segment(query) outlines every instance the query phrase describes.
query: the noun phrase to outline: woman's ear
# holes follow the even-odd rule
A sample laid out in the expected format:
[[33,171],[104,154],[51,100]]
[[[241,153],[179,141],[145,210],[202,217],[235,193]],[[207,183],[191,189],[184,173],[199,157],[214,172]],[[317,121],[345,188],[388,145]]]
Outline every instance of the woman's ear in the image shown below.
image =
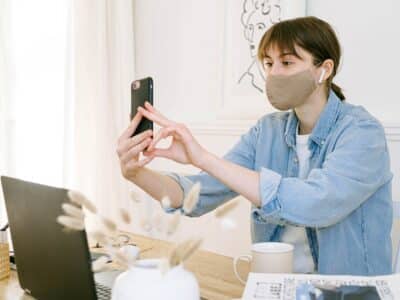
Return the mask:
[[321,74],[319,78],[319,83],[321,83],[328,79],[332,75],[334,68],[334,63],[332,59],[328,59],[324,61],[321,66],[322,69]]

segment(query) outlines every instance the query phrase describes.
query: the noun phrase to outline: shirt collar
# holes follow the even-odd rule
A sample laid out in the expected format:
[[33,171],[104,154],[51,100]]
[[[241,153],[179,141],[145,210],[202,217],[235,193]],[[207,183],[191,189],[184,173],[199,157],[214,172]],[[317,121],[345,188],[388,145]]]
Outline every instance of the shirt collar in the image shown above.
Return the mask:
[[[327,137],[331,129],[336,122],[339,115],[342,104],[341,100],[338,97],[331,89],[330,91],[327,103],[324,108],[316,124],[311,133],[309,140],[314,142],[320,146],[324,144]],[[295,142],[296,132],[298,124],[298,119],[293,109],[289,115],[285,130],[285,135],[286,143],[290,146],[294,146]]]

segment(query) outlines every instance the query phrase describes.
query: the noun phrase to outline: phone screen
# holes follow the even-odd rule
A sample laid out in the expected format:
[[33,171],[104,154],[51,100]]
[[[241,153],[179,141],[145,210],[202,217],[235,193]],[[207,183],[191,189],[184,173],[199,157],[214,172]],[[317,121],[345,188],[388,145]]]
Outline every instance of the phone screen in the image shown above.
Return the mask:
[[[130,116],[131,120],[136,115],[138,106],[144,107],[144,103],[147,101],[153,105],[153,81],[151,77],[147,77],[139,80],[134,80],[131,85],[131,112]],[[138,134],[149,129],[153,129],[153,122],[143,117],[136,130],[132,135],[133,136]]]

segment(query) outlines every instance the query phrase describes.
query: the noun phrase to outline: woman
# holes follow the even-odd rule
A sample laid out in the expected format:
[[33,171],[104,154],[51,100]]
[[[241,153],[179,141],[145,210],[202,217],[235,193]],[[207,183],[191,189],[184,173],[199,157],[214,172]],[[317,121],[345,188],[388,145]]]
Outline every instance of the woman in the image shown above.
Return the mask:
[[[316,17],[306,17],[281,22],[274,25],[264,34],[258,49],[258,58],[262,61],[267,76],[266,89],[269,100],[274,107],[285,112],[268,114],[261,118],[256,123],[223,158],[219,158],[202,147],[195,139],[185,125],[169,120],[147,103],[144,109],[139,109],[130,126],[119,139],[118,150],[123,175],[159,201],[167,193],[174,208],[179,208],[186,193],[195,182],[200,182],[202,187],[198,204],[191,215],[196,216],[204,214],[240,194],[252,203],[251,217],[253,242],[270,241],[287,241],[295,244],[295,271],[304,273],[374,275],[391,273],[391,240],[390,236],[392,221],[390,161],[384,131],[380,123],[363,108],[346,103],[341,89],[332,82],[340,62],[340,46],[336,36],[330,25]],[[186,176],[172,173],[160,174],[145,167],[154,157],[163,157],[185,164],[191,164],[203,170],[198,175]],[[143,116],[163,126],[153,139],[151,131],[129,138]],[[159,149],[155,147],[159,140],[170,136],[174,138],[169,149]],[[141,151],[146,157],[143,161],[137,161]]]

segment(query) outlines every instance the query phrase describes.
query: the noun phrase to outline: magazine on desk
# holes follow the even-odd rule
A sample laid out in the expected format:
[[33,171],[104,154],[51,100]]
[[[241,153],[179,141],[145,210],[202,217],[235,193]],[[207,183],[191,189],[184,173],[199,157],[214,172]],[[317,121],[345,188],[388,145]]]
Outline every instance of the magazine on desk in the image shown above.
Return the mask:
[[367,299],[370,300],[391,300],[400,299],[400,274],[396,274],[385,276],[370,277],[348,276],[333,276],[298,274],[272,274],[250,273],[246,285],[242,300],[261,300],[265,299],[272,300],[334,300],[338,299],[351,300]]

